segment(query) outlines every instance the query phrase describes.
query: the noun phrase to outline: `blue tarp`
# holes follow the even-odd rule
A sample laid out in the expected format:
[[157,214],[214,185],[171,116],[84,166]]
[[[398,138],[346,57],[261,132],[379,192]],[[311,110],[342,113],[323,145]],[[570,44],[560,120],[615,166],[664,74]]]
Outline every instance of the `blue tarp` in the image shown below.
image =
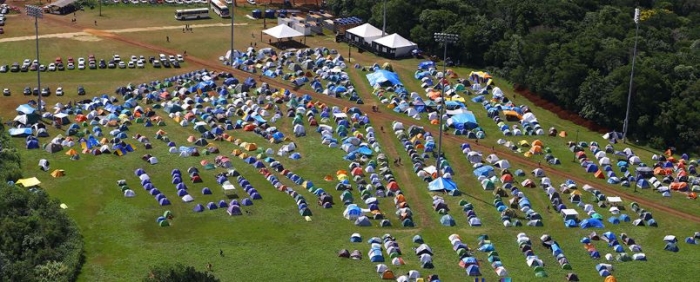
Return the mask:
[[9,134],[12,136],[22,137],[25,136],[32,135],[32,131],[33,132],[31,128],[13,128],[9,129]]
[[24,114],[31,114],[35,112],[36,110],[35,108],[28,104],[25,104],[18,106],[16,109],[17,112],[20,112]]
[[457,190],[457,186],[455,182],[450,179],[439,177],[429,183],[428,188],[431,191],[440,191],[444,190],[449,191]]
[[474,170],[473,172],[476,177],[482,176],[489,177],[494,175],[494,169],[492,166],[484,165],[486,166],[482,166]]
[[466,128],[467,129],[472,129],[478,127],[478,123],[476,122],[476,118],[473,113],[474,112],[469,111],[468,112],[455,115],[451,117],[454,127],[458,129]]
[[371,149],[365,146],[361,146],[356,150],[352,153],[356,153],[368,156],[372,156],[373,152]]
[[378,70],[374,72],[366,75],[367,78],[371,86],[376,87],[374,86],[387,84],[396,85],[402,85],[402,84],[397,74],[393,72],[385,70]]

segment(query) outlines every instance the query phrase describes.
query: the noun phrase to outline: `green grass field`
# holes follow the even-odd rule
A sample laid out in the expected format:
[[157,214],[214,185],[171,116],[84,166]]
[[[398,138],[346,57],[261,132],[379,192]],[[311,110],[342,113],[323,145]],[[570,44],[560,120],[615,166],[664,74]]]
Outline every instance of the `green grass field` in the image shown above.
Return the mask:
[[[516,244],[516,235],[523,231],[532,238],[534,252],[545,262],[549,277],[543,281],[561,281],[568,271],[559,268],[554,256],[538,243],[541,234],[549,234],[559,243],[581,281],[602,281],[593,267],[604,260],[590,259],[579,240],[592,231],[626,233],[641,245],[649,261],[611,262],[615,267],[614,275],[621,281],[681,280],[700,272],[686,265],[700,259],[698,246],[679,243],[680,253],[664,252],[663,235],[672,234],[684,239],[700,229],[700,225],[649,208],[659,224],[658,228],[606,224],[606,229],[565,228],[561,216],[547,210],[548,198],[541,188],[522,188],[534,209],[543,215],[544,227],[504,227],[494,206],[492,191],[484,191],[471,172],[471,166],[459,150],[460,142],[444,142],[446,154],[456,173],[455,180],[465,195],[446,198],[458,226],[446,228],[439,223],[440,216],[431,209],[431,196],[422,180],[410,172],[408,156],[393,134],[378,134],[378,140],[391,159],[402,157],[406,166],[392,168],[415,214],[416,228],[400,228],[390,198],[380,199],[381,207],[395,227],[356,227],[342,216],[343,207],[334,181],[326,182],[323,178],[347,167],[343,152],[320,144],[320,136],[307,126],[308,137],[292,138],[304,158],[295,161],[284,157],[276,157],[284,166],[332,194],[336,203],[332,209],[323,209],[315,204],[315,196],[278,174],[280,180],[300,193],[308,200],[313,215],[310,223],[300,216],[293,198],[276,190],[256,170],[238,158],[231,156],[234,167],[253,184],[264,198],[248,208],[250,215],[231,217],[222,209],[197,213],[191,211],[195,203],[218,202],[225,197],[213,178],[221,169],[205,171],[199,163],[203,160],[213,161],[215,155],[183,158],[167,153],[166,143],[154,139],[155,132],[162,128],[177,145],[185,145],[187,136],[196,134],[191,126],[181,127],[159,110],[167,126],[148,128],[136,123],[130,127],[129,136],[139,133],[150,138],[155,148],[146,151],[132,139],[137,151],[121,157],[81,155],[81,160],[72,161],[62,152],[51,155],[42,150],[22,150],[25,176],[37,176],[46,190],[68,206],[67,212],[76,220],[85,239],[87,261],[79,277],[79,281],[133,281],[145,277],[150,265],[180,261],[202,270],[211,261],[216,276],[225,281],[375,281],[380,279],[367,257],[367,239],[389,233],[396,237],[404,254],[405,266],[390,268],[399,274],[415,268],[425,275],[436,273],[445,281],[469,280],[447,238],[455,232],[473,249],[479,234],[489,235],[513,281],[532,281],[536,279]],[[49,97],[49,104],[79,99],[74,92],[77,85],[85,85],[89,96],[112,92],[119,86],[161,79],[203,67],[185,62],[182,69],[106,70],[77,70],[42,74],[42,85],[63,86],[69,93],[64,97]],[[178,29],[130,32],[121,34],[138,41],[175,50],[186,50],[192,56],[214,61],[228,49],[230,27],[202,27],[189,34],[182,34]],[[554,127],[570,132],[569,138],[549,137],[510,137],[512,141],[541,139],[563,163],[557,169],[588,179],[594,186],[608,185],[582,170],[564,144],[578,131],[579,140],[605,142],[598,133],[591,132],[519,98],[519,102],[530,106],[544,128]],[[99,19],[97,28],[86,23],[85,28],[118,29],[151,26],[183,25],[172,18],[173,7],[143,7],[103,6],[103,17],[97,16],[97,9],[78,13],[79,24]],[[42,39],[42,61],[58,56],[78,58],[93,52],[98,58],[118,53],[123,57],[132,55],[157,56],[154,51],[107,39],[86,43],[73,39]],[[14,108],[28,99],[20,94],[23,86],[35,84],[36,73],[0,74],[0,88],[12,88],[13,96],[1,98],[3,120],[14,118]],[[193,166],[200,169],[205,183],[195,184],[185,181],[195,199],[194,203],[181,203],[169,178],[171,169],[185,170]],[[634,195],[656,201],[690,214],[699,215],[698,204],[677,193],[666,199],[651,190],[641,190]],[[244,19],[245,8],[237,13],[236,48],[246,48],[255,38],[259,33],[263,23]],[[3,64],[34,57],[34,41],[0,43],[0,54],[12,54],[1,59]],[[417,257],[413,255],[411,238],[419,233],[433,249],[435,269],[421,269]],[[133,171],[142,167],[151,177],[154,183],[173,203],[162,208],[140,185]],[[480,144],[494,145],[502,136],[481,105],[466,101],[488,135]],[[418,59],[391,62],[409,91],[422,91],[413,74]],[[348,73],[366,104],[378,103],[361,71],[350,68]],[[469,227],[458,205],[460,198],[469,201],[483,223],[482,227]],[[281,144],[271,144],[258,135],[238,130],[228,133],[236,138],[257,143],[260,147],[278,149]],[[36,162],[42,158],[50,159],[53,169],[65,169],[66,177],[53,178],[38,169]],[[309,37],[307,45],[346,50],[347,46],[335,44],[331,37]],[[498,281],[483,252],[475,255],[482,260],[481,271],[487,281]],[[365,258],[361,261],[336,258],[339,249],[360,250]],[[352,54],[353,61],[365,65],[387,61],[366,53]],[[124,178],[137,194],[135,198],[125,198],[115,183]],[[158,227],[155,219],[169,209],[175,216],[170,227]],[[54,21],[43,21],[40,29],[55,32],[68,32]],[[290,118],[284,118],[273,125],[292,137]],[[17,21],[17,30],[23,30],[23,35],[33,35],[32,21]],[[159,165],[150,165],[139,158],[147,152],[159,158]],[[229,155],[236,146],[230,143],[216,143],[223,155]],[[499,153],[516,168],[528,171],[535,169]],[[642,148],[632,147],[643,160],[649,162],[652,152]],[[602,255],[615,252],[600,240],[594,243]],[[355,232],[362,233],[365,243],[351,244],[348,237]],[[508,96],[513,92],[504,80],[496,79]],[[191,24],[217,24],[228,20],[212,19]],[[417,122],[434,133],[438,130],[423,120]],[[203,187],[211,187],[214,195],[200,195]],[[555,187],[567,180],[551,175]],[[583,192],[583,201],[592,204],[592,194]],[[465,77],[471,69],[457,68],[456,72]],[[391,128],[389,123],[373,123],[375,127]],[[599,212],[607,218],[611,213],[598,207]],[[383,112],[400,117],[388,109],[381,108]],[[624,198],[628,215],[630,201]],[[613,186],[628,193],[632,189]],[[51,129],[52,137],[62,132]],[[15,144],[24,147],[20,137]],[[171,42],[165,43],[165,36],[170,36]],[[358,191],[352,191],[358,203]],[[515,177],[517,184],[525,178]],[[69,22],[71,17],[57,19]]]

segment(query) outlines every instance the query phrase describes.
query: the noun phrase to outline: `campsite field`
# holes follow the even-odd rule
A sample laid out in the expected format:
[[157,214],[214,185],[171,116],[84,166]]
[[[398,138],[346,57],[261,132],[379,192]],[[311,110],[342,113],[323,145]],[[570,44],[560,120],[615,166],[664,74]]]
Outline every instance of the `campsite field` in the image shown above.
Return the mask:
[[[130,125],[129,136],[141,134],[152,139],[155,148],[148,150],[137,144],[135,152],[121,157],[81,155],[81,160],[72,161],[62,151],[52,155],[42,150],[24,150],[24,139],[15,139],[21,153],[26,177],[37,176],[46,190],[68,206],[67,212],[76,220],[85,238],[87,260],[79,277],[80,281],[133,281],[145,277],[150,265],[179,262],[201,269],[210,261],[216,276],[225,281],[373,281],[380,280],[367,256],[367,239],[389,233],[396,237],[404,254],[405,266],[391,267],[398,275],[415,268],[424,275],[436,273],[445,281],[468,280],[447,238],[455,232],[472,248],[477,248],[477,235],[488,234],[514,282],[535,279],[515,241],[517,233],[524,232],[532,239],[534,252],[545,262],[549,281],[561,281],[568,270],[562,270],[550,252],[539,244],[540,234],[549,234],[559,243],[581,281],[601,280],[594,266],[604,260],[590,259],[579,240],[593,231],[626,233],[641,245],[649,261],[611,262],[615,267],[614,275],[621,281],[681,280],[700,272],[686,265],[700,259],[699,246],[679,243],[680,253],[664,252],[663,235],[674,234],[681,240],[700,230],[700,224],[649,208],[659,224],[659,228],[606,224],[604,229],[566,228],[560,215],[546,209],[549,204],[546,194],[539,188],[522,188],[534,209],[542,214],[544,227],[504,227],[494,206],[492,193],[481,188],[459,146],[468,139],[451,136],[444,141],[446,155],[455,172],[454,178],[464,196],[445,197],[458,226],[446,227],[441,225],[425,183],[412,172],[408,155],[390,129],[389,119],[407,118],[381,106],[382,118],[372,119],[374,127],[384,126],[387,133],[376,136],[390,160],[400,156],[406,165],[391,167],[414,212],[416,228],[402,228],[395,216],[391,198],[381,199],[381,206],[394,228],[358,227],[342,217],[343,208],[334,181],[326,182],[323,177],[349,167],[342,151],[321,145],[320,135],[307,126],[308,136],[299,138],[291,137],[303,157],[299,161],[275,156],[286,167],[330,193],[337,204],[332,209],[323,209],[315,204],[315,196],[278,174],[282,182],[298,191],[309,201],[313,216],[308,223],[298,212],[293,198],[276,190],[251,166],[231,155],[232,164],[259,191],[263,199],[244,209],[251,213],[232,218],[222,209],[197,213],[191,211],[195,203],[217,202],[225,198],[213,176],[222,169],[203,170],[200,160],[213,161],[216,154],[185,158],[168,153],[166,144],[155,139],[155,132],[162,128],[177,145],[184,145],[188,136],[198,134],[190,127],[180,127],[161,110],[166,126],[147,127],[139,124]],[[569,132],[569,137],[510,137],[511,141],[540,139],[563,163],[551,167],[538,155],[530,160],[541,163],[547,170],[556,169],[586,180],[595,187],[609,187],[621,195],[630,215],[628,194],[654,201],[689,214],[700,215],[697,203],[677,193],[667,199],[650,190],[637,190],[609,185],[587,173],[575,162],[565,143],[570,140],[605,142],[598,133],[590,132],[518,97],[516,103],[530,106],[545,130],[552,126]],[[182,69],[92,70],[42,73],[42,85],[61,86],[69,93],[62,98],[51,96],[48,105],[80,99],[74,92],[77,85],[85,85],[89,97],[103,93],[112,94],[115,88],[130,83],[150,82],[207,66],[186,62]],[[192,34],[175,35],[165,30],[146,30],[120,34],[136,41],[178,52],[185,49],[193,57],[213,62],[228,49],[229,27],[201,27]],[[172,7],[139,7],[105,6],[102,19],[97,16],[97,9],[78,13],[80,20],[100,18],[97,28],[89,25],[69,28],[70,32],[83,28],[111,29],[179,25],[172,17]],[[42,40],[42,59],[93,53],[99,58],[118,52],[122,57],[133,55],[157,55],[156,51],[103,37],[93,43],[71,39]],[[466,101],[488,136],[479,142],[488,156],[491,145],[516,168],[528,172],[535,168],[532,164],[518,161],[495,141],[503,136],[481,105]],[[3,120],[13,119],[15,107],[28,99],[20,94],[23,87],[34,83],[36,73],[0,74],[0,88],[10,87],[13,91],[12,97],[0,97]],[[175,168],[185,171],[190,167],[198,167],[205,182],[197,184],[184,180],[195,199],[194,203],[181,203],[170,180],[170,171]],[[412,249],[411,237],[419,233],[433,249],[435,269],[421,269]],[[154,184],[173,202],[164,208],[142,189],[133,171],[142,167],[151,177]],[[32,40],[1,43],[0,54],[14,54],[6,60],[16,61],[34,57]],[[419,60],[391,61],[408,91],[422,91],[413,73]],[[238,16],[242,25],[236,29],[236,48],[246,48],[254,35],[258,36],[262,24]],[[370,104],[379,104],[361,70],[346,69],[366,104],[362,109],[368,112]],[[469,201],[484,224],[480,227],[469,227],[458,205],[460,198]],[[228,133],[237,138],[277,150],[283,144],[271,144],[253,133],[236,130]],[[348,46],[337,44],[329,36],[308,38],[308,46],[336,48],[345,56]],[[50,159],[52,169],[65,169],[66,177],[52,178],[35,165],[40,158]],[[485,253],[477,252],[485,281],[497,281],[497,275],[491,269]],[[387,61],[367,53],[357,54],[353,51],[352,60],[364,66]],[[365,258],[359,261],[336,258],[339,249],[360,250]],[[60,22],[71,20],[67,17],[42,21],[42,29],[65,31]],[[137,194],[135,198],[124,198],[116,182],[124,178]],[[159,227],[155,220],[166,210],[173,211],[174,217],[171,227]],[[283,118],[273,125],[289,136],[293,136],[291,119]],[[223,156],[239,147],[229,142],[216,142]],[[640,147],[632,147],[644,162],[650,162],[652,152]],[[595,245],[602,255],[615,252],[602,241],[595,241]],[[146,153],[156,156],[160,163],[151,166],[139,158]],[[362,234],[364,243],[350,243],[349,238],[354,231]],[[496,78],[496,82],[510,97],[513,92],[505,81]],[[435,134],[438,130],[424,119],[416,122]],[[553,185],[557,186],[567,179],[550,173]],[[592,194],[583,192],[583,201],[592,204]],[[220,23],[227,20],[214,19],[191,24]],[[211,188],[213,195],[200,195],[203,187]],[[471,69],[455,68],[464,78]],[[50,128],[51,138],[64,132]],[[606,218],[611,215],[606,209],[598,209]],[[168,34],[172,38],[168,46],[164,39]],[[515,177],[516,184],[527,177]],[[616,144],[615,149],[622,149],[624,144]],[[305,86],[303,93],[312,92]]]

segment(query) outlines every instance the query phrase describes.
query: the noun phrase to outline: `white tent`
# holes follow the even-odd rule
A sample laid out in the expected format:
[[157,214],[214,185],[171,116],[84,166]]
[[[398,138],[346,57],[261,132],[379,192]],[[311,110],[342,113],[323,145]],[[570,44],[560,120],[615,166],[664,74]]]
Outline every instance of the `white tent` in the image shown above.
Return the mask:
[[304,36],[304,34],[298,31],[293,29],[286,25],[282,24],[269,29],[263,30],[264,33],[273,37],[277,39],[290,38],[295,37],[299,37]]
[[346,37],[350,40],[354,42],[359,43],[363,41],[362,43],[369,44],[376,39],[381,38],[384,34],[381,30],[368,23],[346,30]]
[[392,57],[400,57],[410,55],[412,50],[418,48],[417,44],[410,41],[395,33],[390,35],[377,39],[372,42],[372,47],[376,50],[383,54],[388,55]]

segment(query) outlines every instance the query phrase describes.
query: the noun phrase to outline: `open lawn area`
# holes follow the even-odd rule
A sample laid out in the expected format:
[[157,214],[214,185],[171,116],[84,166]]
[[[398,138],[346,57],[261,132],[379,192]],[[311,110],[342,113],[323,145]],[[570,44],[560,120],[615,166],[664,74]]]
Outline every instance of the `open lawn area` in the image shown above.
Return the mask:
[[[85,154],[77,143],[78,161],[65,154],[68,148],[52,154],[41,149],[25,150],[25,137],[13,139],[21,154],[25,177],[38,177],[42,188],[68,206],[65,210],[77,223],[85,240],[86,261],[78,281],[137,281],[147,276],[149,266],[167,263],[182,263],[202,270],[211,262],[213,274],[223,281],[380,281],[375,265],[368,256],[370,238],[391,234],[399,245],[405,265],[395,267],[384,250],[385,263],[398,275],[417,269],[424,277],[437,273],[443,281],[470,281],[448,237],[456,233],[473,251],[485,281],[499,281],[488,252],[479,251],[479,235],[488,235],[512,281],[561,281],[572,271],[583,281],[604,281],[595,267],[600,263],[614,264],[613,274],[620,281],[671,281],[684,279],[700,272],[688,265],[700,259],[699,246],[682,242],[700,229],[698,201],[687,199],[685,193],[671,192],[670,198],[652,190],[609,184],[584,170],[566,144],[570,141],[598,142],[603,147],[609,143],[599,134],[567,121],[519,96],[514,103],[529,107],[545,131],[552,127],[569,133],[568,137],[532,136],[504,136],[481,104],[470,101],[474,94],[462,93],[466,105],[474,114],[487,137],[478,141],[453,134],[454,128],[444,137],[443,148],[454,181],[463,195],[455,196],[428,192],[427,183],[413,171],[410,156],[392,129],[392,121],[402,122],[406,129],[416,124],[437,137],[438,125],[431,125],[424,112],[417,121],[382,104],[367,81],[368,72],[354,67],[389,61],[354,48],[348,58],[348,45],[336,43],[330,31],[326,36],[306,37],[306,46],[334,48],[349,61],[345,71],[365,105],[316,93],[307,85],[298,88],[297,95],[310,94],[318,110],[320,104],[341,109],[355,106],[368,115],[378,147],[389,159],[390,174],[403,193],[413,213],[414,227],[402,227],[393,197],[378,197],[379,206],[392,227],[379,227],[379,220],[371,220],[372,227],[356,227],[353,221],[344,218],[343,192],[336,190],[338,170],[352,171],[343,149],[328,147],[303,113],[300,119],[307,132],[305,137],[295,137],[293,117],[286,117],[287,110],[297,110],[284,103],[277,104],[284,116],[274,122],[267,116],[268,122],[289,138],[275,144],[255,133],[241,129],[225,130],[234,139],[257,144],[258,150],[247,151],[233,142],[208,140],[220,153],[205,154],[207,146],[197,146],[202,155],[185,157],[170,152],[167,142],[155,138],[160,129],[176,146],[196,146],[187,140],[202,135],[190,124],[182,127],[162,108],[155,108],[156,102],[135,101],[144,109],[152,106],[165,125],[148,127],[132,118],[125,135],[135,150],[122,156]],[[78,12],[78,24],[71,24],[70,17],[47,16],[40,23],[41,33],[80,33],[81,37],[41,39],[41,63],[60,57],[86,57],[90,54],[109,60],[116,53],[125,59],[133,55],[154,56],[187,52],[181,68],[110,69],[41,72],[42,86],[63,87],[67,95],[46,97],[49,112],[55,103],[67,103],[101,95],[116,96],[118,105],[126,101],[114,92],[118,87],[158,81],[200,69],[226,70],[218,60],[230,47],[230,19],[218,19],[184,22],[173,20],[173,6],[104,6],[100,17],[97,9]],[[510,162],[510,172],[522,169],[526,176],[515,176],[512,183],[528,198],[531,209],[541,214],[543,226],[504,227],[492,191],[481,188],[483,183],[472,173],[474,166],[461,150],[464,142],[486,157],[493,153]],[[566,228],[562,216],[556,212],[538,178],[531,174],[539,162],[556,189],[572,178],[584,204],[591,204],[603,218],[604,228]],[[229,216],[225,207],[209,211],[206,204],[232,201],[217,182],[217,175],[229,171],[220,167],[208,170],[201,161],[213,163],[218,155],[229,157],[232,165],[263,197],[242,208],[242,216]],[[261,160],[268,156],[330,195],[336,204],[327,209],[317,204],[317,195],[278,172],[271,172],[282,184],[298,192],[307,201],[311,216],[300,216],[298,200],[277,188],[255,167],[231,153],[238,149]],[[594,231],[601,235],[608,230],[620,237],[624,232],[640,246],[648,261],[606,261],[605,254],[619,254],[604,241],[592,241],[602,258],[592,259],[580,240]],[[582,190],[585,183],[601,190],[608,197],[621,196],[624,213],[635,219],[639,218],[630,206],[635,198],[652,215],[659,227],[635,226],[630,222],[611,224],[609,206],[598,208],[594,194]],[[36,72],[0,74],[0,89],[11,88],[12,96],[0,98],[2,121],[10,121],[17,115],[14,109],[37,96],[22,96],[24,86],[36,87]],[[242,16],[252,8],[246,6],[236,12],[235,48],[243,50],[256,42],[259,49],[269,47],[267,37],[259,38],[263,23]],[[0,65],[36,57],[33,38],[0,43]],[[549,165],[540,154],[528,157],[497,144],[499,139],[515,142],[540,140],[562,164]],[[426,93],[414,76],[418,58],[390,62],[408,92]],[[548,278],[536,278],[516,239],[520,232],[530,237],[533,251],[542,261]],[[423,269],[413,249],[419,246],[411,240],[417,234],[432,248],[434,269]],[[20,15],[10,21],[14,28],[0,39],[33,35],[33,22]],[[560,246],[572,269],[563,269],[551,251],[542,245],[539,237],[548,233]],[[141,167],[154,185],[172,204],[163,206],[143,187],[135,171]],[[443,197],[457,225],[443,226],[440,214],[432,208],[434,196]],[[172,178],[172,169],[179,169],[193,202],[182,202]],[[651,165],[654,151],[632,145],[614,144],[615,151],[630,147],[643,162]],[[470,202],[483,226],[470,226],[460,201]],[[296,160],[275,153],[293,141],[301,158]],[[571,203],[569,194],[561,192],[562,203],[577,211],[581,220],[589,217],[583,207]],[[677,235],[680,252],[665,251],[664,235]],[[339,258],[337,254],[340,249],[360,250],[363,260]],[[109,143],[111,126],[78,125],[90,135],[99,127]],[[277,88],[294,89],[290,81],[267,77],[262,80]],[[515,93],[508,82],[496,77],[493,81],[511,99]],[[67,130],[48,127],[49,137],[39,139],[45,145]],[[368,209],[352,178],[353,203]],[[168,227],[160,227],[156,219],[167,211],[173,212]],[[233,176],[228,178],[238,189],[239,203],[249,196]],[[125,197],[117,181],[124,179],[136,197]],[[259,73],[247,75],[237,70],[232,74],[242,82],[249,76],[261,83]],[[188,168],[198,168],[202,183],[191,183]],[[149,137],[153,149],[147,149],[133,137],[138,134]],[[452,70],[464,79],[475,69],[458,66]],[[51,161],[50,172],[42,171],[37,165],[41,158]],[[159,159],[153,166],[141,157],[147,153]],[[65,177],[53,178],[49,173],[56,169],[65,170]],[[186,22],[195,26],[192,33],[182,33],[181,28]],[[359,232],[363,242],[351,244],[350,235]],[[332,117],[326,122],[316,113],[319,122],[338,128]],[[526,188],[520,183],[531,178],[538,187]],[[86,88],[87,96],[77,96],[76,89],[80,84]],[[517,207],[516,216],[523,224],[529,222]],[[608,154],[618,175],[617,156]],[[587,147],[583,151],[597,164],[594,154]],[[206,207],[201,213],[192,211],[198,203]],[[436,164],[435,158],[429,153],[426,165]],[[623,243],[623,251],[631,256],[635,253]],[[217,107],[208,101],[201,100],[202,107]],[[370,105],[379,105],[379,113],[371,113]],[[510,189],[506,189],[505,205],[512,197]],[[664,209],[673,209],[690,217],[682,217]],[[359,126],[358,132],[369,135],[366,126]],[[230,119],[234,124],[244,116],[233,115]],[[257,156],[269,148],[276,154]],[[646,207],[644,202],[658,203],[658,207]],[[375,151],[370,160],[380,164]],[[403,165],[391,164],[400,157]],[[206,186],[212,194],[201,193]],[[344,139],[337,132],[332,138]],[[495,188],[504,185],[497,179]]]

